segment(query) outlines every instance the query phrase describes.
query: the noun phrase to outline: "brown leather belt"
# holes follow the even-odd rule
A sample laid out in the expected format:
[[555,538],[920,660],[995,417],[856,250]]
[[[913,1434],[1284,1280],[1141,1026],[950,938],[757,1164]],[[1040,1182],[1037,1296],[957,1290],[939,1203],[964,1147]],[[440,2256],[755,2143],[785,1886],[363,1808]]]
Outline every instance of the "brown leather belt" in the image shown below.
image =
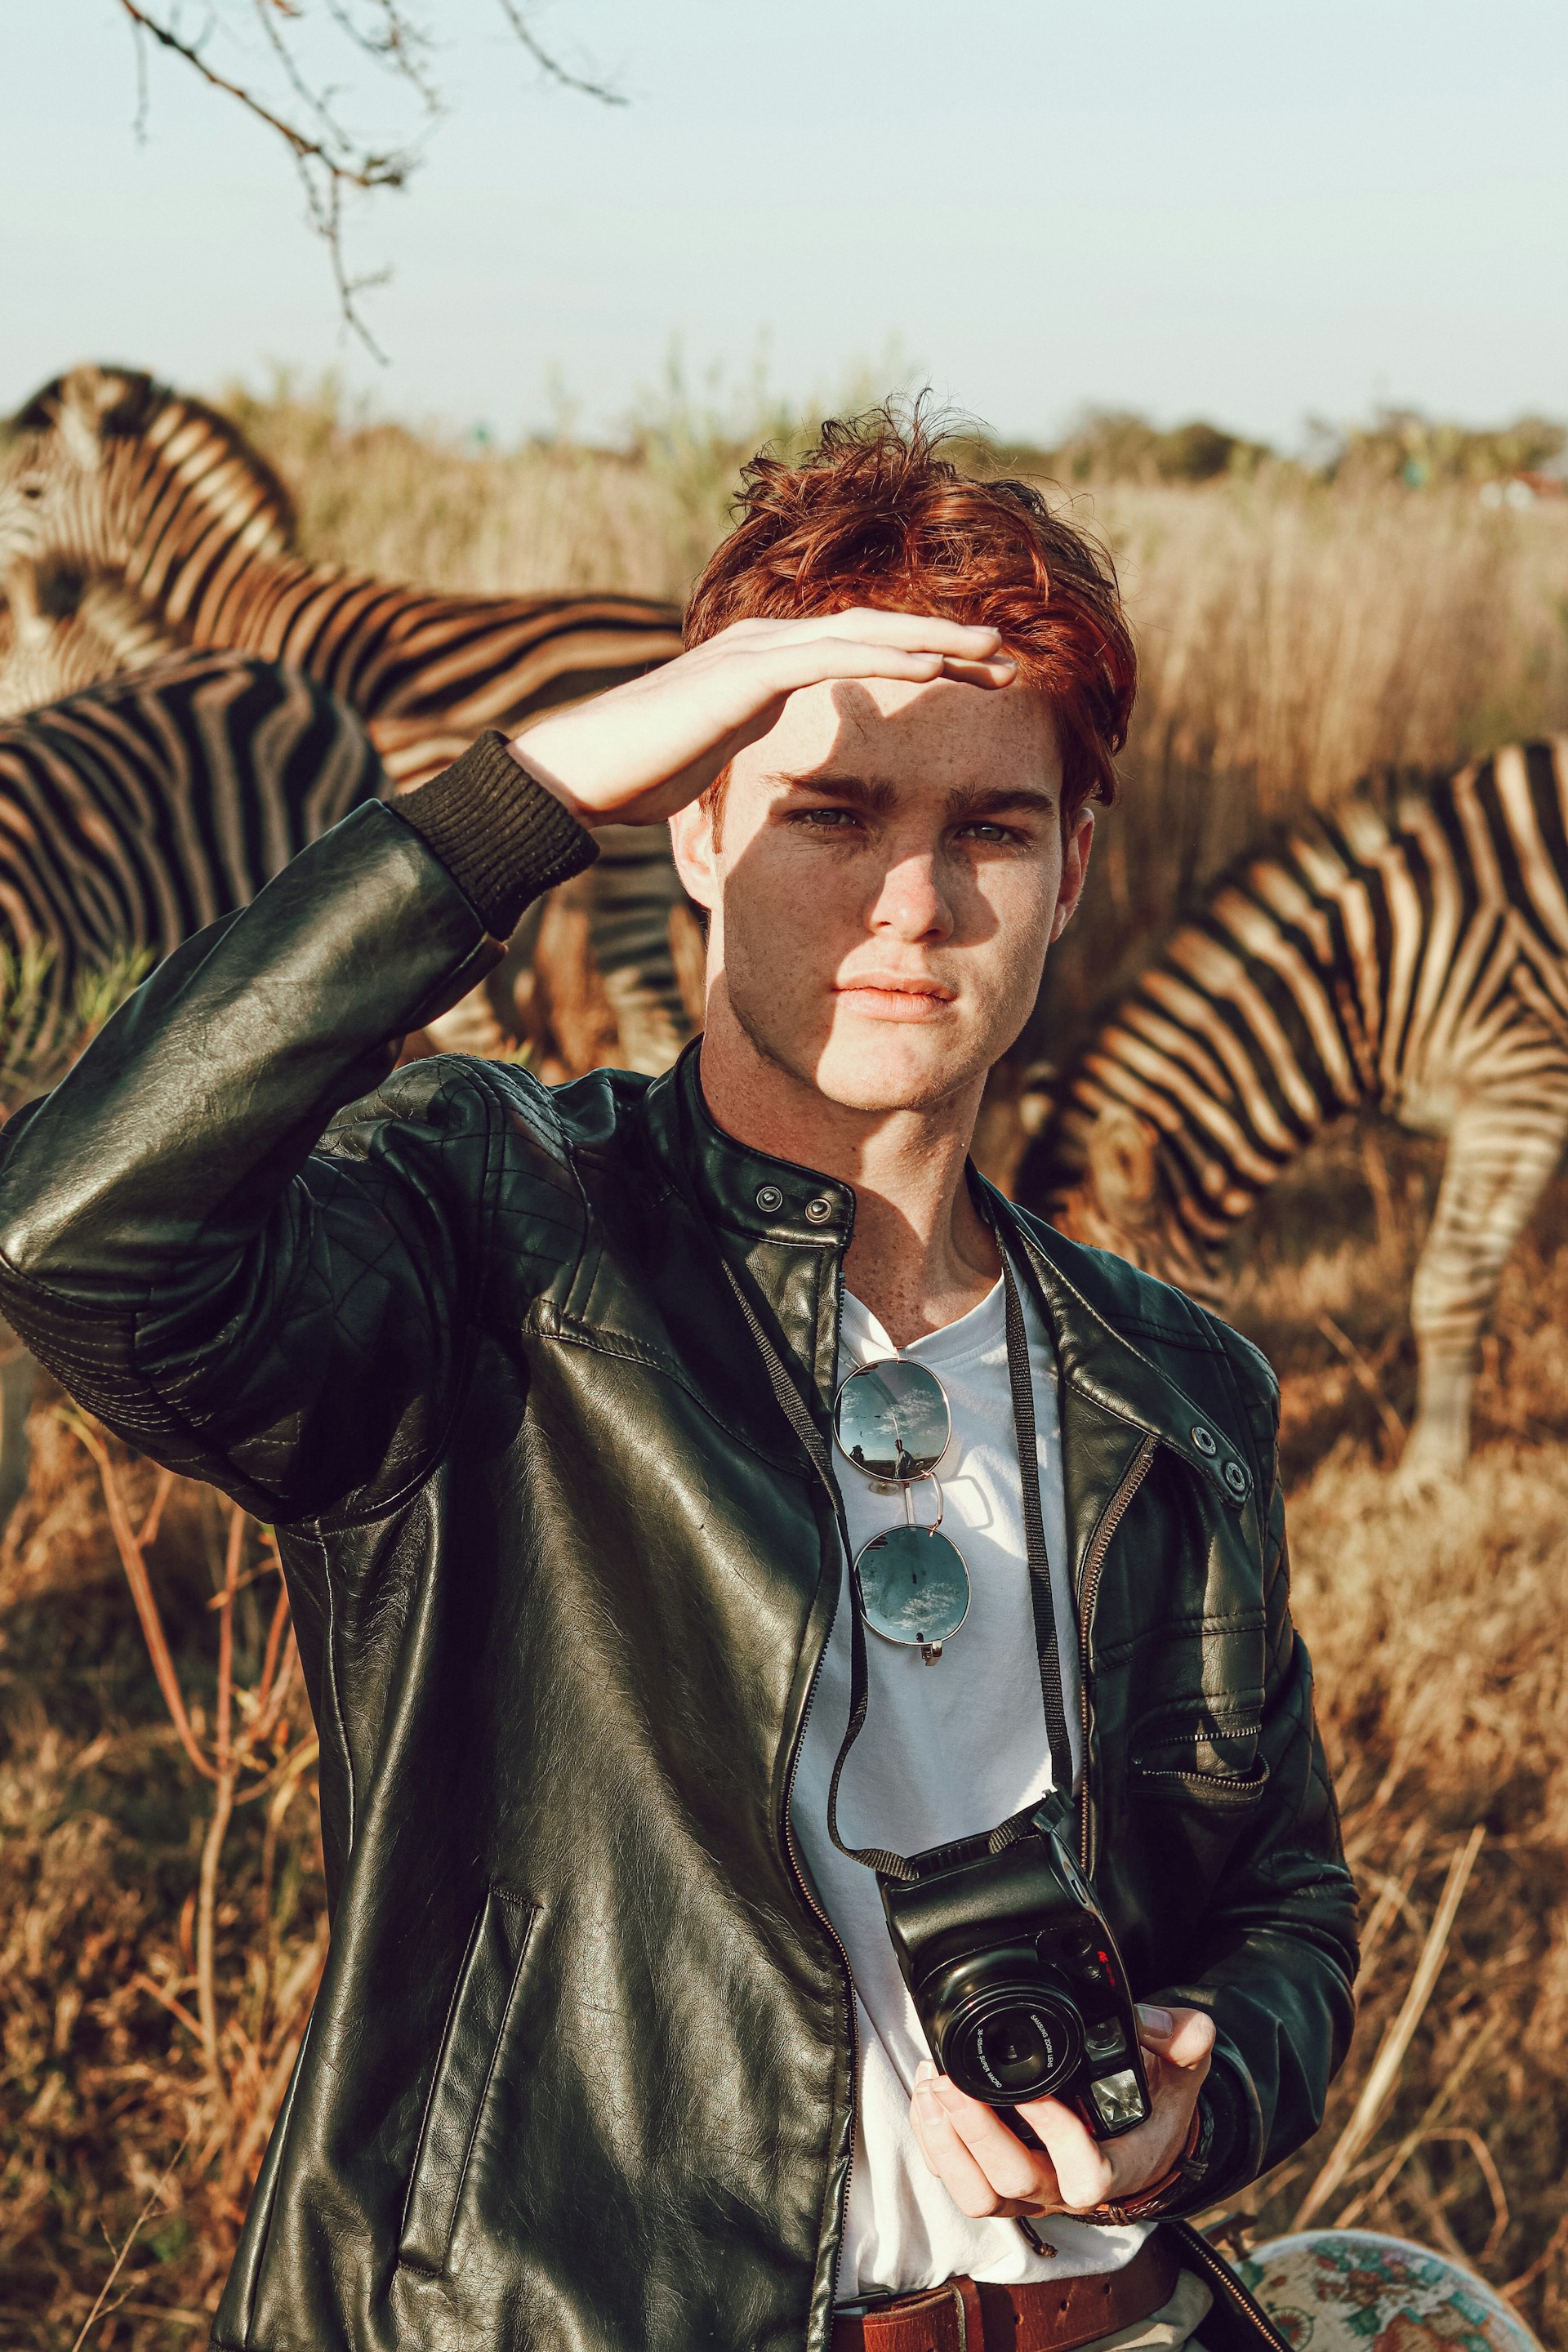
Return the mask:
[[830,2341],[831,2352],[1069,2352],[1152,2315],[1172,2298],[1181,2269],[1178,2248],[1166,2232],[1156,2229],[1131,2263],[1114,2273],[1007,2285],[958,2277],[934,2289],[866,2305],[852,2306],[836,2313]]

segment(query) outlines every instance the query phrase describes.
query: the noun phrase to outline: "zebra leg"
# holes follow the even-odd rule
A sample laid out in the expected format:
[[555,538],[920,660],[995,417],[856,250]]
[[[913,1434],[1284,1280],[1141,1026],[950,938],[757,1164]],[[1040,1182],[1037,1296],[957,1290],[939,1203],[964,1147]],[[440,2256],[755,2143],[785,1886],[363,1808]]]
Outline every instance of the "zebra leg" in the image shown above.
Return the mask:
[[1402,1484],[1418,1486],[1460,1474],[1469,1453],[1471,1415],[1482,1326],[1496,1299],[1502,1269],[1562,1158],[1568,1137],[1568,1071],[1537,1072],[1529,1088],[1477,1092],[1463,1098],[1452,1121],[1444,1173],[1434,1218],[1415,1273],[1410,1313],[1418,1355],[1418,1410],[1399,1469]]

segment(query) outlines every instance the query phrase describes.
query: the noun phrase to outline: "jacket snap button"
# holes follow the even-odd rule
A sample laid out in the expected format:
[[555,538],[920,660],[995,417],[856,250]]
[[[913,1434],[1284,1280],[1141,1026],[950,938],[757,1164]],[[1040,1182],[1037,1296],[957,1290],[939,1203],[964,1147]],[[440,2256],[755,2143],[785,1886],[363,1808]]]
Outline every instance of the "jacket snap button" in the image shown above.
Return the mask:
[[1231,1459],[1224,1465],[1222,1474],[1226,1483],[1232,1492],[1239,1496],[1246,1493],[1247,1486],[1247,1475],[1242,1465]]
[[1204,1426],[1194,1426],[1191,1433],[1193,1444],[1200,1453],[1212,1458],[1217,1452],[1217,1444],[1214,1435]]
[[825,1198],[818,1197],[807,1202],[805,1213],[808,1220],[818,1223],[826,1220],[832,1215],[832,1203]]
[[757,1191],[755,1197],[757,1206],[767,1213],[776,1213],[784,1204],[783,1192],[773,1184],[765,1184]]

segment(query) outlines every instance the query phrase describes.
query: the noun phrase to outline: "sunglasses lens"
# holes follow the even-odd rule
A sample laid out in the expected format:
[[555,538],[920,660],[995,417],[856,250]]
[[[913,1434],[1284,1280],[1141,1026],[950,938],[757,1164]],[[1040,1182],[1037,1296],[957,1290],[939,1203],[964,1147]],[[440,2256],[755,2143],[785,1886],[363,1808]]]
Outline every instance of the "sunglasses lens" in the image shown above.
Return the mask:
[[946,1450],[952,1430],[947,1398],[937,1377],[922,1365],[894,1360],[868,1366],[850,1375],[840,1389],[835,1409],[836,1442],[847,1457],[868,1475],[887,1483],[921,1477],[935,1468]]
[[902,1527],[876,1537],[862,1549],[855,1562],[864,1620],[882,1638],[908,1646],[944,1643],[954,1635],[965,1621],[970,1602],[970,1583],[963,1557],[944,1535],[918,1528]]

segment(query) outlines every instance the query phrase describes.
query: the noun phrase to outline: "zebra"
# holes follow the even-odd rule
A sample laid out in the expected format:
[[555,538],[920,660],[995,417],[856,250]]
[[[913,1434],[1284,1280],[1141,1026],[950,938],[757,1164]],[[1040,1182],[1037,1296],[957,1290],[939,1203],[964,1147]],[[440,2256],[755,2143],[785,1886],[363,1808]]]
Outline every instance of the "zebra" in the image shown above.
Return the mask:
[[26,965],[41,974],[31,1049],[46,1055],[66,1038],[83,982],[112,968],[158,961],[197,930],[242,907],[301,849],[363,802],[387,796],[387,779],[361,719],[300,670],[237,653],[185,654],[0,724],[0,947],[13,973]]
[[[81,366],[46,384],[10,422],[14,446],[0,478],[0,575],[26,566],[49,588],[50,610],[62,616],[73,584],[111,577],[145,605],[155,624],[194,647],[230,646],[293,663],[362,713],[395,786],[406,790],[436,774],[489,727],[514,735],[547,709],[640,675],[682,650],[680,608],[665,601],[611,594],[503,597],[435,593],[299,557],[289,492],[233,423],[209,405],[125,367]],[[608,835],[585,894],[596,954],[630,1066],[656,1072],[669,1062],[692,1028],[669,943],[669,929],[691,919],[673,876],[664,828],[638,828]]]
[[[89,995],[109,975],[132,980],[203,927],[243,907],[301,849],[363,802],[388,796],[387,778],[360,719],[299,669],[233,653],[187,654],[0,725],[0,1087],[38,1092],[80,1037]],[[26,1419],[33,1389],[33,1363],[0,1325],[0,1531],[26,1485]]]
[[1480,1333],[1506,1263],[1568,1143],[1568,737],[1511,745],[1449,777],[1364,790],[1337,812],[1301,824],[1223,876],[1140,979],[1102,1017],[1056,1082],[1016,1179],[1019,1198],[1064,1226],[1218,1305],[1225,1244],[1264,1190],[1335,1118],[1365,1108],[1448,1139],[1439,1199],[1415,1274],[1409,1309],[1418,1353],[1418,1406],[1400,1468],[1407,1485],[1458,1474],[1468,1457]]
[[84,575],[68,567],[39,567],[17,561],[5,576],[0,612],[0,720],[15,718],[113,677],[174,657],[185,649],[182,640],[124,582],[123,575],[102,570]]

